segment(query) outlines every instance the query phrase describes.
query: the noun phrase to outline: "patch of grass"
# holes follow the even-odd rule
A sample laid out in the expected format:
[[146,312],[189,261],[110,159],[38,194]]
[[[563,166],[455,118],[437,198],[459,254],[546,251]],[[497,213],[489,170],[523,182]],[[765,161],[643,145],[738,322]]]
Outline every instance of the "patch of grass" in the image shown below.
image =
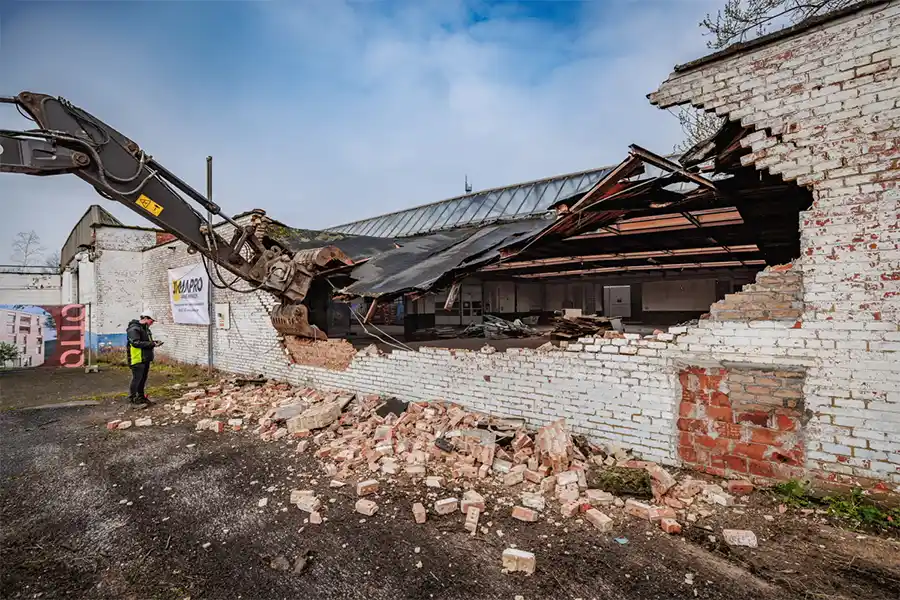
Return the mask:
[[644,469],[621,467],[610,467],[595,473],[591,472],[588,476],[588,482],[591,487],[597,487],[617,495],[629,495],[644,498],[652,497],[651,479],[649,473]]
[[794,508],[824,508],[833,519],[852,529],[887,531],[900,531],[900,508],[883,508],[874,503],[860,487],[853,488],[848,494],[826,496],[820,499],[813,495],[807,482],[790,480],[775,485],[771,490],[777,501]]
[[772,492],[781,503],[794,508],[811,507],[814,503],[814,499],[810,494],[808,483],[803,481],[793,479],[788,481],[778,483],[772,488]]
[[885,530],[900,530],[900,508],[883,509],[873,503],[865,494],[861,488],[854,488],[849,495],[839,496],[829,496],[824,498],[824,502],[828,507],[829,515],[846,522],[853,528],[859,528]]

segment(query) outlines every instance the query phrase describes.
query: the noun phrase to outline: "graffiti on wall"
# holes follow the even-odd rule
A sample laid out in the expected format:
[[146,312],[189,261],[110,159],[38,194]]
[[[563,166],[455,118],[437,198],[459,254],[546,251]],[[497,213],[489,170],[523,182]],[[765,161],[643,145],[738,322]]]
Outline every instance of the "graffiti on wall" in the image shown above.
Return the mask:
[[0,368],[16,368],[53,367],[76,368],[85,366],[86,308],[80,304],[58,305],[17,305],[0,305]]

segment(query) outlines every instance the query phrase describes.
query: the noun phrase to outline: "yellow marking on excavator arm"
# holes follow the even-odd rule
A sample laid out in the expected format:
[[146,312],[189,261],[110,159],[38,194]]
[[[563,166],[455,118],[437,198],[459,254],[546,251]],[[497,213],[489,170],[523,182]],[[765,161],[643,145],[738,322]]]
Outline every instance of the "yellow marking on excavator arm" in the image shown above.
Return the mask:
[[163,207],[155,202],[147,196],[142,193],[136,201],[137,204],[155,216],[159,216],[163,210]]

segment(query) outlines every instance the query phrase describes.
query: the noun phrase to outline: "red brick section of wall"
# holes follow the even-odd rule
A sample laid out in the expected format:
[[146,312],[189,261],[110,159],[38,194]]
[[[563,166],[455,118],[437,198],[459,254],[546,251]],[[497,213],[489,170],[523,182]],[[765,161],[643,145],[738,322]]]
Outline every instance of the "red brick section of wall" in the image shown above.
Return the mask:
[[738,475],[758,479],[786,479],[804,476],[805,449],[803,437],[804,416],[801,404],[804,373],[793,371],[772,371],[749,368],[717,368],[689,367],[681,372],[682,396],[677,426],[679,430],[679,456],[688,465],[708,473],[720,476]]
[[355,356],[356,351],[350,343],[343,339],[321,340],[313,340],[291,336],[285,336],[285,347],[293,363],[303,365],[343,371],[347,369]]
[[768,268],[757,274],[756,282],[744,286],[740,292],[726,295],[724,299],[712,305],[710,312],[710,319],[719,321],[736,320],[798,320],[803,312],[803,296],[800,274],[793,271],[791,264]]
[[162,232],[156,232],[156,243],[157,245],[175,240],[177,238],[173,234]]

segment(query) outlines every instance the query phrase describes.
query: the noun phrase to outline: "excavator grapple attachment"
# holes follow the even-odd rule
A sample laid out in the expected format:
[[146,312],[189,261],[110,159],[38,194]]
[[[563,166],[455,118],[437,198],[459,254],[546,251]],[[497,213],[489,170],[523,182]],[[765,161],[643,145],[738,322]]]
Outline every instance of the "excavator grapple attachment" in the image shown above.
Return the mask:
[[310,338],[323,337],[327,336],[321,330],[310,325],[308,321],[308,308],[302,304],[283,304],[275,307],[271,314],[271,320],[274,328],[282,335],[291,335]]

